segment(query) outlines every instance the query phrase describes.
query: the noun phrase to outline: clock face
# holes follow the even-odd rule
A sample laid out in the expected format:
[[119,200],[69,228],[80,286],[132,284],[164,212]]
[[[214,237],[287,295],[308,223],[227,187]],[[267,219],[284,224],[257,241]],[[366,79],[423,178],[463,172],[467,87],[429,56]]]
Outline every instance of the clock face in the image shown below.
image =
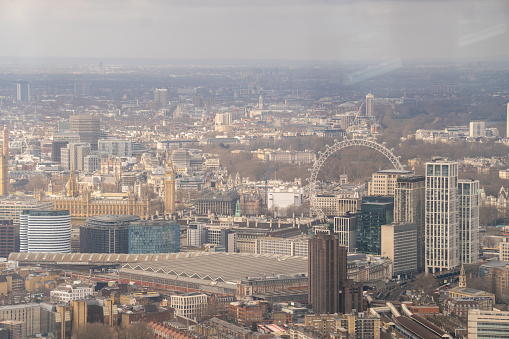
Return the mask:
[[166,180],[171,181],[172,180],[170,175],[168,175],[166,179]]

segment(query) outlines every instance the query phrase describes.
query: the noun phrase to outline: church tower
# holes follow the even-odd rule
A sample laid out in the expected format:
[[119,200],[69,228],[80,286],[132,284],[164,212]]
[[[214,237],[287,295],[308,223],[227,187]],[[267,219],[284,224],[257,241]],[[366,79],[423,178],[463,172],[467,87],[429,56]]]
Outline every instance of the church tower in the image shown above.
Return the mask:
[[0,196],[4,196],[8,194],[9,174],[8,168],[9,152],[9,146],[8,131],[7,126],[4,126],[3,133],[3,140],[1,157],[0,166],[1,166],[0,171]]
[[79,190],[78,181],[75,175],[74,170],[71,170],[69,179],[67,185],[67,196],[70,197],[78,197],[79,195]]
[[258,109],[262,110],[263,108],[263,99],[261,93],[259,97]]
[[166,169],[165,173],[164,188],[165,192],[164,197],[164,206],[165,214],[169,215],[175,213],[175,197],[176,193],[175,182],[175,171],[173,166],[171,162],[169,162]]
[[461,288],[465,288],[467,287],[466,280],[466,276],[464,268],[464,265],[462,264],[459,277],[459,287]]

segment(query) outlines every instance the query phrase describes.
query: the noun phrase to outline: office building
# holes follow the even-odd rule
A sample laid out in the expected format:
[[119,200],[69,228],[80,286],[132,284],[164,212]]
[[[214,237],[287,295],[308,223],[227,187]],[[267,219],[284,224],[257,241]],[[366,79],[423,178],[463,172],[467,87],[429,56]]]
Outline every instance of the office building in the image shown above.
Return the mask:
[[168,101],[168,90],[166,89],[155,89],[154,92],[154,101],[162,106],[163,106],[167,105]]
[[84,171],[84,158],[91,154],[91,149],[90,144],[86,143],[68,143],[65,148],[61,148],[60,152],[61,160],[61,164],[65,170]]
[[196,215],[207,215],[211,213],[218,215],[229,215],[233,216],[235,213],[236,205],[240,198],[240,196],[236,190],[232,189],[226,192],[208,191],[203,191],[201,195],[196,199]]
[[349,212],[354,213],[360,208],[361,202],[361,198],[357,196],[351,197],[342,197],[342,195],[328,194],[318,194],[312,198],[312,204],[318,209],[323,212],[327,216],[339,216]]
[[425,176],[408,175],[397,179],[394,195],[394,223],[407,223],[416,224],[417,228],[417,259],[418,271],[420,272],[424,271],[425,266],[424,262],[425,258]]
[[208,298],[206,294],[200,293],[195,292],[182,295],[175,294],[171,296],[171,306],[175,311],[175,315],[182,316],[187,318],[194,319],[198,318],[202,316],[207,306]]
[[87,297],[94,294],[94,287],[89,285],[61,285],[56,287],[53,291],[50,292],[51,302],[54,303],[62,303],[67,304],[72,301],[83,300]]
[[427,273],[434,273],[449,270],[459,266],[460,262],[459,251],[458,184],[458,163],[442,159],[438,159],[425,164],[426,168],[425,218],[425,269]]
[[11,196],[0,198],[0,219],[11,219],[14,224],[19,224],[22,211],[27,210],[53,210],[54,205],[52,201],[40,201],[34,197],[26,196],[11,195]]
[[79,134],[80,142],[89,143],[92,151],[98,150],[98,141],[100,137],[100,117],[91,115],[74,115],[70,117],[70,126],[71,132],[75,132]]
[[81,95],[85,96],[90,95],[90,83],[75,83],[74,86],[74,91],[75,95]]
[[412,171],[393,169],[387,170],[381,170],[376,172],[372,174],[372,178],[368,183],[367,196],[394,196],[396,185],[397,187],[397,181],[400,177],[412,174]]
[[218,125],[228,126],[231,125],[232,120],[231,113],[217,113],[214,120],[215,124]]
[[262,237],[258,239],[258,254],[270,254],[305,257],[309,256],[308,255],[308,245],[309,243],[307,235],[302,237],[292,238]]
[[0,196],[6,196],[9,192],[9,146],[8,130],[5,125],[3,130],[2,147],[2,151],[0,155],[1,156],[0,163]]
[[360,210],[357,214],[356,236],[357,252],[369,254],[380,255],[381,253],[381,225],[393,223],[394,205],[394,201],[393,197],[380,197],[363,197]]
[[509,138],[509,102],[507,105],[507,119],[506,123],[507,125],[506,134],[506,138]]
[[309,290],[309,301],[312,305],[313,310],[317,313],[321,314],[344,313],[350,313],[354,308],[358,311],[362,311],[362,285],[354,283],[347,279],[347,252],[346,247],[340,245],[338,236],[319,233],[309,240],[308,268]]
[[99,156],[97,155],[87,155],[83,160],[83,171],[86,173],[93,173],[99,169]]
[[19,252],[19,245],[20,238],[19,230],[19,224],[14,224],[12,219],[0,220],[0,257],[7,258],[11,252]]
[[334,232],[339,238],[340,245],[345,246],[348,252],[352,253],[356,252],[356,229],[357,215],[354,213],[347,213],[346,214],[338,217],[334,217]]
[[26,325],[23,321],[11,320],[3,320],[5,321],[0,321],[0,328],[7,330],[8,334],[6,339],[25,339],[27,336],[26,331],[27,333]]
[[129,253],[172,253],[179,252],[180,248],[180,225],[175,222],[177,221],[165,220],[159,221],[141,221],[131,222],[129,229]]
[[80,252],[85,253],[129,253],[129,227],[132,222],[136,222],[140,220],[139,216],[123,215],[96,215],[88,218],[85,224],[80,227]]
[[388,257],[393,263],[393,273],[395,276],[400,275],[414,275],[417,271],[417,225],[408,223],[394,223],[381,226],[381,255],[384,257]]
[[34,336],[41,332],[41,308],[40,304],[36,303],[28,303],[24,304],[3,306],[0,306],[0,319],[5,322],[6,321],[10,321],[21,322],[26,325],[26,335],[22,337],[23,339],[29,336]]
[[27,81],[17,81],[13,82],[13,102],[30,102],[30,83]]
[[61,150],[62,148],[66,148],[69,141],[65,140],[58,141],[54,140],[52,141],[52,145],[51,160],[54,162],[60,163],[61,161]]
[[67,253],[71,251],[71,217],[68,211],[24,210],[20,217],[20,252],[44,252]]
[[132,144],[131,140],[113,139],[100,139],[98,142],[98,150],[106,153],[112,156],[123,157],[132,157]]
[[188,226],[187,235],[187,246],[194,247],[199,247],[204,244],[207,243],[207,235],[208,231],[206,225],[204,224],[191,224]]
[[479,207],[480,203],[479,184],[479,180],[465,179],[458,180],[459,218],[459,259],[461,263],[469,264],[479,262]]
[[486,311],[475,309],[471,309],[468,313],[468,339],[481,339],[504,338],[509,338],[509,312],[501,311]]
[[370,93],[366,95],[366,104],[365,102],[366,108],[366,116],[370,117],[374,116],[374,95]]
[[483,121],[471,121],[470,123],[469,136],[472,138],[486,137],[486,131],[485,122]]

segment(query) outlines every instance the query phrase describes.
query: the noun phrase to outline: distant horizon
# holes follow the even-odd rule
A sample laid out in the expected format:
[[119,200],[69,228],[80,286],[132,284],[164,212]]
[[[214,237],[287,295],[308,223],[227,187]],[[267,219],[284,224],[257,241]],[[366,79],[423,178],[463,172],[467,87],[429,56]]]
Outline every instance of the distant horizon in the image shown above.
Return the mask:
[[140,0],[134,1],[112,0],[69,0],[64,2],[57,0],[1,1],[0,8],[0,43],[4,57],[17,56],[24,58],[77,58],[147,60],[287,60],[302,62],[326,62],[341,63],[398,60],[404,63],[420,60],[509,59],[509,0],[343,0],[339,1],[321,0],[218,0],[213,2],[205,0]]
[[344,61],[316,59],[283,59],[271,58],[261,59],[239,58],[161,58],[155,57],[151,58],[129,57],[69,57],[65,56],[41,57],[37,56],[33,57],[27,56],[0,56],[0,65],[52,65],[56,66],[63,65],[83,65],[98,66],[103,62],[103,66],[120,65],[125,64],[135,66],[234,66],[258,66],[285,65],[289,66],[293,65],[308,66],[335,66],[374,65],[396,62],[402,66],[409,65],[433,65],[475,63],[496,63],[509,64],[509,58],[505,56],[497,56],[480,58],[476,57],[452,58],[417,58],[404,60],[400,59],[386,60],[388,59],[370,60],[348,60]]

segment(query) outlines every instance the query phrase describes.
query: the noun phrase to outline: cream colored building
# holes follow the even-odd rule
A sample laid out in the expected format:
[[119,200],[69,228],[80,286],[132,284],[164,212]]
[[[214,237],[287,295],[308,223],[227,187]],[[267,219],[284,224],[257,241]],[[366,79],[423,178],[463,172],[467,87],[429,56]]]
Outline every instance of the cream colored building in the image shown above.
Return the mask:
[[369,196],[394,196],[395,189],[396,187],[397,179],[403,176],[412,174],[412,171],[393,169],[388,170],[381,170],[374,173],[372,175],[371,181],[368,181],[368,187],[367,192]]
[[470,309],[468,313],[468,339],[495,338],[509,338],[509,312],[501,311],[484,311],[476,309]]
[[0,307],[0,320],[12,320],[21,321],[26,324],[26,332],[27,336],[31,336],[41,332],[40,324],[41,322],[41,308],[39,304],[35,303],[27,303],[29,304],[24,304],[4,306]]

